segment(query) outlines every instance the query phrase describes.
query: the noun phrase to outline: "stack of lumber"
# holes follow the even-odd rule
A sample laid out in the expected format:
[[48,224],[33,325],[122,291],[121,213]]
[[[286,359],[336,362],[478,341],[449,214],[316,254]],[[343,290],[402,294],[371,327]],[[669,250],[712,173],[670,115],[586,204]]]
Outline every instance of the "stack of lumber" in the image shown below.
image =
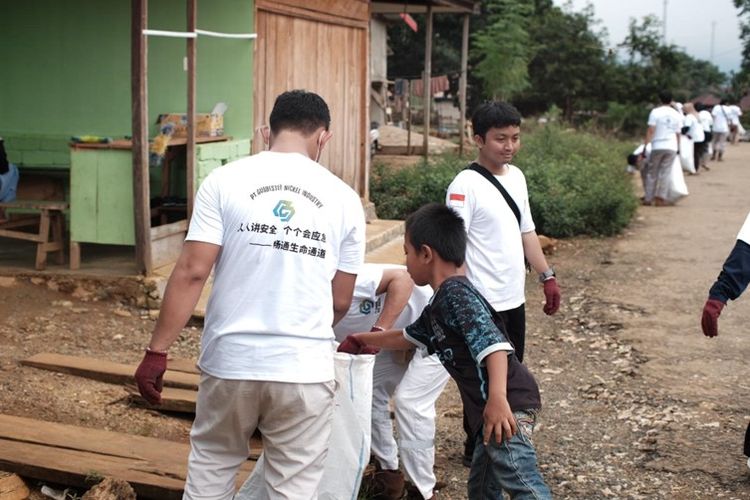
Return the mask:
[[[181,498],[186,474],[189,445],[165,440],[48,422],[0,414],[0,469],[31,478],[83,488],[91,487],[92,476],[121,478],[131,485],[139,497],[168,500]],[[252,470],[254,462],[243,463],[238,479],[238,485],[242,484]]]
[[[84,488],[91,486],[92,477],[112,477],[126,481],[133,487],[139,498],[167,499],[181,499],[186,474],[189,444],[95,429],[80,427],[0,414],[0,470],[49,482]],[[194,361],[174,359],[168,361],[168,369],[164,376],[163,403],[157,407],[148,405],[133,388],[136,366],[97,359],[48,353],[39,353],[20,362],[24,365],[130,387],[130,399],[160,410],[194,413],[200,375]],[[238,486],[242,484],[252,470],[255,462],[249,461],[242,466],[237,479]],[[0,488],[20,488],[4,476],[0,475]],[[254,452],[259,452],[262,447],[261,440],[253,438],[250,445]]]

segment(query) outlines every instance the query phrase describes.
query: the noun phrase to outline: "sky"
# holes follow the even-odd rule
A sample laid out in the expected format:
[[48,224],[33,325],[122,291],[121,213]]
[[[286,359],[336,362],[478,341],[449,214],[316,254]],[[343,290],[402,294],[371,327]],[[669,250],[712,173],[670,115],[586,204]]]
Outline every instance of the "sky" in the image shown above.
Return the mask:
[[[666,39],[668,43],[676,45],[692,56],[699,59],[711,60],[724,72],[737,71],[740,67],[742,42],[739,38],[739,12],[734,6],[732,0],[666,0]],[[580,11],[589,3],[594,6],[594,18],[601,21],[600,27],[607,28],[610,47],[620,44],[626,37],[630,19],[635,18],[639,21],[646,15],[652,14],[661,20],[663,17],[665,0],[570,0],[573,11]],[[565,5],[569,0],[554,0],[555,5]],[[713,41],[713,60],[711,59],[712,31],[714,32]],[[714,22],[715,29],[711,30]]]

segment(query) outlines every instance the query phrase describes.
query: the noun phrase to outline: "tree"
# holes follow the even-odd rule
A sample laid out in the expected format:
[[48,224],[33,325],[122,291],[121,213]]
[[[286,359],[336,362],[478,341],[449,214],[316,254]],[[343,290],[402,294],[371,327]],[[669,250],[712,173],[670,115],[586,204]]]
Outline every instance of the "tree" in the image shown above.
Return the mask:
[[482,83],[485,96],[495,99],[510,100],[529,86],[528,64],[533,55],[528,28],[528,20],[532,17],[534,5],[523,0],[490,0],[483,3],[488,21],[486,26],[474,34],[472,38],[473,43],[472,54],[477,60],[472,69]]
[[582,102],[595,100],[601,95],[606,83],[603,79],[606,54],[600,34],[594,32],[593,8],[589,6],[581,12],[566,11],[558,7],[548,6],[535,16],[530,25],[529,32],[534,43],[534,55],[529,64],[529,71],[531,82],[531,91],[527,93],[527,100],[538,103],[543,100],[546,109],[549,105],[554,104],[561,108],[565,119],[570,120],[575,110]]
[[743,42],[742,55],[742,59],[739,72],[732,76],[732,83],[736,93],[742,93],[741,91],[750,86],[750,0],[734,0],[735,7],[740,10],[741,19],[740,26],[740,38]]

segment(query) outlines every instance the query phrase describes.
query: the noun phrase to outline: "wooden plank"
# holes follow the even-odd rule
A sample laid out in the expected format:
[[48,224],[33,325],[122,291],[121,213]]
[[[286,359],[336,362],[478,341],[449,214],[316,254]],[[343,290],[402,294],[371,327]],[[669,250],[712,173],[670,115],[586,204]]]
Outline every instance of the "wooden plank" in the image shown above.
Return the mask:
[[150,200],[148,158],[148,107],[147,84],[147,38],[142,31],[148,27],[147,0],[132,0],[131,5],[131,94],[132,138],[133,142],[132,165],[133,205],[136,261],[139,271],[149,276],[152,272],[151,243],[149,235],[150,223]]
[[68,203],[63,202],[51,201],[18,200],[12,202],[0,203],[0,207],[5,208],[15,208],[24,209],[41,210],[45,209],[50,210],[67,210],[69,207]]
[[149,403],[138,393],[133,391],[129,391],[128,398],[129,402],[133,403],[139,406],[162,411],[185,413],[195,413],[198,392],[195,390],[183,389],[164,387],[161,394],[163,402],[159,405],[153,405]]
[[[170,500],[181,498],[186,474],[189,444],[146,437],[41,421],[20,417],[0,415],[0,468],[26,477],[78,487],[89,487],[85,479],[93,473],[124,480],[130,483],[140,498],[149,498]],[[238,485],[243,483],[255,464],[248,461],[242,465],[238,479]]]
[[[91,358],[87,358],[51,353],[40,353],[21,361],[22,365],[75,375],[115,384],[133,384],[136,366]],[[164,386],[197,390],[200,376],[196,374],[169,370],[164,374]]]
[[39,243],[45,240],[37,233],[33,233],[4,229],[0,228],[0,237],[4,237],[35,242]]
[[196,360],[188,359],[177,358],[173,359],[169,358],[168,361],[168,368],[173,371],[189,373],[200,374],[200,370],[198,369]]
[[366,28],[369,22],[370,15],[368,2],[361,0],[256,0],[256,9],[317,21],[353,27]]
[[176,262],[181,252],[187,231],[187,220],[181,220],[172,223],[154,227],[151,228],[151,244],[153,265],[157,268],[172,262]]
[[152,227],[150,231],[151,238],[151,242],[174,235],[179,234],[185,235],[188,225],[186,220],[180,220],[175,222],[158,226]]

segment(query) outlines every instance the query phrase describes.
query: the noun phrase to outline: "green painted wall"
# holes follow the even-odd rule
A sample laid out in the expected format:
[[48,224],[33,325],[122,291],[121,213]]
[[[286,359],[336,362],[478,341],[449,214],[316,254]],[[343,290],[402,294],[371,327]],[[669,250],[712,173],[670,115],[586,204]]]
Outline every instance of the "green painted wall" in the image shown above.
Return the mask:
[[[130,2],[106,0],[26,0],[22,2],[5,2],[0,17],[0,58],[3,62],[3,73],[0,79],[0,134],[6,138],[6,146],[13,161],[32,164],[23,158],[26,151],[50,151],[50,164],[58,164],[63,160],[53,153],[66,152],[65,142],[72,134],[91,134],[119,137],[131,135],[130,69]],[[229,106],[225,119],[225,133],[239,139],[252,137],[253,41],[199,37],[198,43],[197,112],[209,112],[216,101],[225,101]],[[183,68],[185,40],[149,37],[149,112],[152,137],[156,132],[154,125],[158,114],[164,112],[184,112],[186,108],[186,73]],[[203,29],[228,32],[253,32],[253,0],[212,0],[199,3],[198,26]],[[150,0],[149,5],[149,28],[185,31],[186,19],[185,0]]]

